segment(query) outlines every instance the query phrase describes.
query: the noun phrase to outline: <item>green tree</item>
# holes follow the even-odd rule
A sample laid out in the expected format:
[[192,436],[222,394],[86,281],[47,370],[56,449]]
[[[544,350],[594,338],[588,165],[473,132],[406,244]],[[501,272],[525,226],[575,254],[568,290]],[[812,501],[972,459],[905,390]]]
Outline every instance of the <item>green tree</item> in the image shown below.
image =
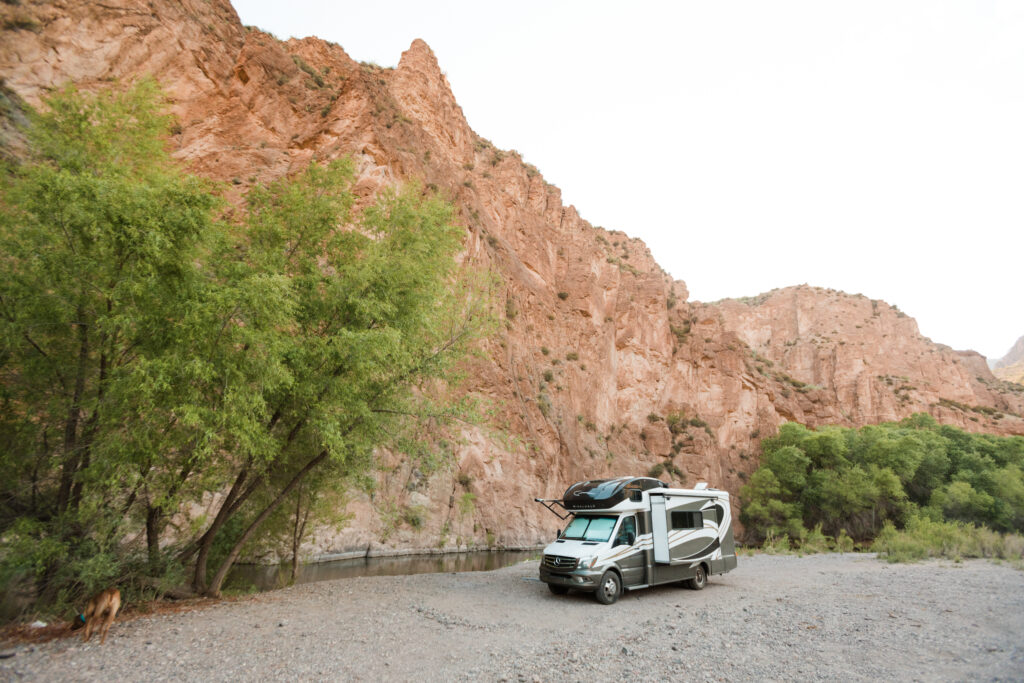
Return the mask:
[[861,541],[872,539],[887,521],[899,526],[916,515],[938,522],[953,520],[985,525],[1000,531],[1024,530],[1024,482],[1021,463],[1024,458],[1024,438],[969,433],[951,426],[941,426],[929,415],[915,415],[897,424],[870,425],[855,429],[824,427],[814,431],[791,423],[784,424],[776,437],[764,440],[761,466],[741,492],[741,516],[749,538],[759,540],[788,528],[808,529],[819,525],[828,534],[846,533]]
[[[164,116],[157,86],[147,80],[130,89],[91,97],[66,89],[49,100],[29,132],[34,155],[3,180],[0,256],[7,277],[0,284],[0,435],[6,439],[0,462],[0,530],[4,577],[33,576],[42,602],[53,602],[134,575],[142,586],[190,561],[194,589],[216,595],[244,547],[255,547],[267,521],[289,502],[309,510],[324,489],[366,480],[375,449],[389,444],[429,461],[428,449],[409,437],[409,424],[440,425],[467,414],[466,404],[450,397],[458,363],[475,339],[490,329],[489,280],[457,261],[464,232],[453,224],[453,208],[414,185],[384,193],[370,207],[355,213],[350,161],[321,164],[249,195],[245,221],[233,227],[211,218],[220,203],[209,184],[181,173],[163,150]],[[167,533],[170,515],[214,492],[221,494],[210,518],[197,520],[194,538]]]
[[44,551],[32,570],[43,599],[53,601],[70,585],[93,585],[115,578],[119,543],[144,492],[145,456],[121,437],[148,418],[133,401],[139,390],[132,376],[139,363],[157,362],[168,341],[184,333],[177,325],[203,281],[197,261],[215,230],[210,213],[218,205],[206,183],[180,173],[165,154],[161,134],[167,123],[155,83],[145,80],[129,90],[85,98],[69,87],[47,100],[47,112],[34,116],[28,134],[33,155],[5,177],[0,200],[0,252],[5,276],[0,282],[0,431],[4,437],[1,523]]
[[[431,383],[451,376],[452,368],[487,325],[489,301],[483,281],[456,262],[464,231],[452,224],[452,207],[411,185],[399,192],[388,191],[358,216],[351,215],[351,164],[333,163],[323,167],[314,164],[303,174],[250,194],[247,242],[238,259],[265,275],[286,281],[293,313],[287,327],[268,329],[287,380],[262,392],[262,423],[246,441],[254,447],[234,450],[229,463],[233,483],[205,533],[195,543],[194,589],[216,595],[234,562],[265,521],[312,472],[329,462],[344,476],[358,475],[372,465],[372,453],[409,419],[450,419],[459,411],[431,403]],[[277,491],[244,528],[208,583],[206,579],[208,557],[221,528],[256,492],[280,481]]]

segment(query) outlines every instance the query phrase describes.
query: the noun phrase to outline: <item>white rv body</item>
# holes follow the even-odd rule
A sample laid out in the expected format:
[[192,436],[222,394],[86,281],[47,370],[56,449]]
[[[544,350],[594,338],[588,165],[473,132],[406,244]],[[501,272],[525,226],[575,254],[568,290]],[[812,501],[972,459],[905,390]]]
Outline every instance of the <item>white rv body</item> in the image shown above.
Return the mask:
[[571,486],[561,500],[537,500],[551,508],[554,503],[565,509],[572,518],[557,540],[545,547],[540,567],[540,577],[554,593],[562,594],[570,589],[593,592],[600,602],[613,603],[624,589],[633,590],[673,582],[686,582],[693,588],[702,588],[708,575],[724,573],[736,567],[729,494],[703,485],[693,489],[673,489],[655,479],[644,477],[622,477],[617,479],[580,482]]

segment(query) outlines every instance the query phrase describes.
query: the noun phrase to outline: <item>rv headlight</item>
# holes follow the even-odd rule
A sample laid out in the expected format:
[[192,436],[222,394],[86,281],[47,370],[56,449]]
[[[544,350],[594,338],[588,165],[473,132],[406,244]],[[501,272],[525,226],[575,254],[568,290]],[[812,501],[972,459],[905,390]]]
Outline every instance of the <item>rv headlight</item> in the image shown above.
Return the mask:
[[581,559],[579,564],[579,568],[584,569],[592,569],[596,565],[598,560],[598,556],[591,556],[586,558]]

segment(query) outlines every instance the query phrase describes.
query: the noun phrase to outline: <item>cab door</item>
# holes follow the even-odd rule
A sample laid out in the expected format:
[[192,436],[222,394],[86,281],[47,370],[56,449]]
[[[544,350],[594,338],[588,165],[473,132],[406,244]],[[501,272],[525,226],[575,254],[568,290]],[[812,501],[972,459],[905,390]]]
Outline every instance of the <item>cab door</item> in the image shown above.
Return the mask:
[[616,560],[622,575],[623,585],[626,587],[644,584],[644,554],[641,550],[637,541],[638,535],[637,521],[635,515],[630,515],[623,518],[614,540],[613,553],[621,556]]

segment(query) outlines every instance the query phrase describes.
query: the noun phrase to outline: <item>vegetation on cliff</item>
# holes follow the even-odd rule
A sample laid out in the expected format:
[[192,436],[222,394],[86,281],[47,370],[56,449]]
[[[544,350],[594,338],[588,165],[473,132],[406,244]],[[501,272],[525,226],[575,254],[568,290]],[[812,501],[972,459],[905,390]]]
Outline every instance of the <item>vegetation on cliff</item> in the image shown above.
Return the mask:
[[963,548],[986,543],[993,546],[989,556],[1001,556],[993,540],[998,532],[1024,532],[1024,438],[974,434],[949,425],[940,425],[929,415],[918,414],[899,422],[857,428],[826,427],[812,430],[795,423],[783,424],[778,435],[764,441],[761,465],[741,491],[741,518],[750,542],[775,544],[779,538],[816,548],[824,536],[867,543],[875,539],[878,551],[921,557],[945,546]]
[[440,398],[456,363],[489,320],[485,282],[457,262],[464,232],[453,224],[453,208],[413,185],[386,193],[364,211],[354,211],[351,163],[313,164],[301,175],[250,191],[244,218],[235,225],[215,218],[222,205],[212,184],[181,172],[163,149],[168,124],[159,91],[150,80],[128,90],[87,96],[68,88],[51,97],[30,127],[31,158],[5,172],[0,203],[0,429],[0,586],[33,594],[38,605],[61,607],[100,587],[118,583],[130,597],[180,583],[188,566],[194,591],[216,595],[233,563],[269,529],[296,539],[321,491],[336,489],[341,481],[365,481],[376,448],[387,445],[404,450],[430,467],[437,457],[408,436],[426,423],[435,429],[466,407]]

